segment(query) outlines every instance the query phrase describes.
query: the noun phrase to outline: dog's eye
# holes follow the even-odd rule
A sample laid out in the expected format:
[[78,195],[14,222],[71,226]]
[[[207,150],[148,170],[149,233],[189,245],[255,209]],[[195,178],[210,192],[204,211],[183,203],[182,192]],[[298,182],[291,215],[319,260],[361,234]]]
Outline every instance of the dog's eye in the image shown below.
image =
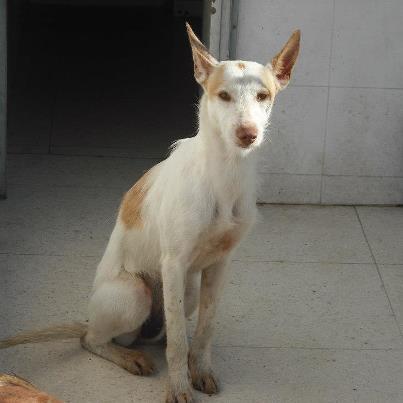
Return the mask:
[[226,102],[227,102],[231,101],[231,97],[228,92],[224,91],[220,91],[218,94],[218,97],[222,100]]
[[260,102],[267,100],[269,98],[269,94],[265,92],[261,92],[257,94],[257,100]]

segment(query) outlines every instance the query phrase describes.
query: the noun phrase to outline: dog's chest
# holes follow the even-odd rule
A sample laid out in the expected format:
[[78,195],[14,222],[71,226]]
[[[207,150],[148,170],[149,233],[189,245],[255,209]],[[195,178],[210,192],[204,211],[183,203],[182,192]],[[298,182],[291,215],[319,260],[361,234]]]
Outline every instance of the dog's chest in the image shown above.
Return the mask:
[[201,270],[223,259],[237,246],[245,231],[245,226],[240,222],[231,222],[226,225],[222,223],[213,224],[203,233],[199,237],[192,251],[192,270]]

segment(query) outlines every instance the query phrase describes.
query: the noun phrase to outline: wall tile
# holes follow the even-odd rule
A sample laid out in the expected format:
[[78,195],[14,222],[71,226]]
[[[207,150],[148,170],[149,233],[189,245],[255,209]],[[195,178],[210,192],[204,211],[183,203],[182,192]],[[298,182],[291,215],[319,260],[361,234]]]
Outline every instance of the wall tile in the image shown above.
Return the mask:
[[258,175],[261,182],[261,188],[259,194],[259,201],[267,203],[303,203],[314,204],[319,203],[320,197],[321,175],[300,175],[272,174],[262,173]]
[[240,3],[237,55],[238,59],[252,60],[266,64],[282,47],[295,29],[301,29],[302,34],[301,51],[295,70],[294,83],[308,85],[327,85],[329,68],[331,35],[333,11],[333,0],[320,0],[282,1],[278,0],[264,1],[255,1],[251,2],[243,0]]
[[324,176],[321,202],[325,204],[403,204],[403,178],[383,177],[368,177],[346,176]]
[[331,88],[330,92],[325,155],[324,173],[335,175],[395,176],[403,176],[403,107],[403,90],[338,88]]
[[327,96],[328,89],[315,87],[290,87],[279,95],[273,108],[272,121],[269,131],[270,142],[265,146],[259,168],[261,172],[278,173],[320,174],[322,170],[323,143],[324,139]]
[[331,71],[331,84],[339,86],[359,86],[389,88],[403,88],[403,49],[402,45],[403,29],[403,8],[401,0],[386,0],[382,1],[374,0],[335,0],[335,27]]

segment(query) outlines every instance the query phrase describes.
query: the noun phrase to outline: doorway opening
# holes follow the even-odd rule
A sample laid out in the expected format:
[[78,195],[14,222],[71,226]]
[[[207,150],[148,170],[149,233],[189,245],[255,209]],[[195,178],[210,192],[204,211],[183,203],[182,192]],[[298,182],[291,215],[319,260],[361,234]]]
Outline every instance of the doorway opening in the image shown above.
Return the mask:
[[192,60],[185,29],[185,20],[189,21],[197,35],[201,37],[203,22],[203,1],[180,2],[159,0],[117,1],[98,0],[74,1],[31,0],[24,4],[17,60],[9,93],[8,152],[15,153],[109,156],[136,158],[164,158],[171,143],[176,139],[195,135],[198,88],[193,77]]

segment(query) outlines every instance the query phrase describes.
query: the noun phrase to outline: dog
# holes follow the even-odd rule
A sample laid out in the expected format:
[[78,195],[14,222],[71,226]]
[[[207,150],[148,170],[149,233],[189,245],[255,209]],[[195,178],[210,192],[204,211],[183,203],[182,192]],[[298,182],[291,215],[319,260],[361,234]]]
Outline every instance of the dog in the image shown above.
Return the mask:
[[62,401],[49,395],[46,393],[39,390],[29,382],[15,375],[4,374],[0,374],[0,403],[63,403]]
[[[207,394],[218,393],[218,381],[211,364],[211,344],[217,305],[234,250],[253,224],[256,216],[257,184],[257,152],[263,142],[276,94],[287,86],[299,52],[300,30],[295,31],[280,52],[266,65],[248,61],[217,61],[195,35],[190,26],[186,23],[194,64],[194,77],[203,89],[199,107],[199,128],[196,136],[175,142],[169,157],[146,172],[125,195],[121,204],[116,223],[102,259],[98,266],[89,303],[89,324],[62,325],[37,332],[30,332],[2,341],[0,347],[8,347],[17,344],[78,337],[85,349],[114,363],[137,375],[150,375],[154,370],[153,362],[143,351],[126,348],[137,339],[146,337],[156,342],[166,336],[167,341],[168,385],[166,403],[193,402],[192,387]],[[185,321],[198,308],[198,322],[190,348],[187,339]]]

